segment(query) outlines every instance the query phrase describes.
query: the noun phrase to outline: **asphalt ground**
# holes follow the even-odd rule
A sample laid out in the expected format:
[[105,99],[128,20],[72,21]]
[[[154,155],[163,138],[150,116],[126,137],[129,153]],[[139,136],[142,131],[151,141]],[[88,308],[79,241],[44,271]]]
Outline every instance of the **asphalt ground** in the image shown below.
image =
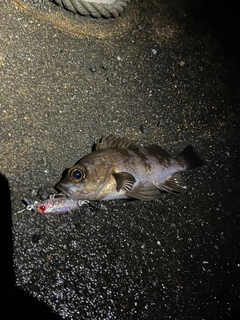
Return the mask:
[[[2,0],[0,14],[0,56],[1,84],[0,88],[1,136],[1,254],[1,305],[6,307],[9,316],[14,313],[27,318],[72,319],[174,319],[178,320],[239,319],[239,286],[240,276],[239,153],[240,125],[239,110],[239,25],[237,12],[232,4],[206,1],[132,1],[119,19],[101,20],[75,16],[44,2],[36,3]],[[155,143],[162,145],[171,154],[176,155],[190,143],[206,162],[205,166],[183,174],[189,190],[181,195],[163,194],[162,200],[147,202],[110,201],[83,206],[80,210],[57,216],[41,215],[25,210],[22,198],[36,199],[53,191],[53,187],[61,178],[62,172],[90,151],[92,146],[101,136],[110,134],[127,137],[145,145]]]

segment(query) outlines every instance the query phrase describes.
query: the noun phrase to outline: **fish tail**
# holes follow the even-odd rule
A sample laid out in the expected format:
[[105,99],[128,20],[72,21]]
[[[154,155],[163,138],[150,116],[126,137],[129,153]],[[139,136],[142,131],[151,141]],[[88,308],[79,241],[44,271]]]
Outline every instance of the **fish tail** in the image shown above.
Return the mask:
[[179,154],[177,158],[183,160],[186,165],[186,169],[193,169],[201,166],[204,165],[204,162],[196,152],[193,147],[189,145]]

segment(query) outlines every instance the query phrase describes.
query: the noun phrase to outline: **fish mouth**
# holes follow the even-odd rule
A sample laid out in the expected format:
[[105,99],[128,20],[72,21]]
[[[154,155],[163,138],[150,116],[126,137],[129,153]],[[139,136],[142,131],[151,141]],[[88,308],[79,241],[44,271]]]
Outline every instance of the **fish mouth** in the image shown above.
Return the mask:
[[60,185],[58,183],[54,188],[57,192],[62,193],[68,198],[72,197],[71,196],[68,191],[68,189],[62,186],[58,186]]

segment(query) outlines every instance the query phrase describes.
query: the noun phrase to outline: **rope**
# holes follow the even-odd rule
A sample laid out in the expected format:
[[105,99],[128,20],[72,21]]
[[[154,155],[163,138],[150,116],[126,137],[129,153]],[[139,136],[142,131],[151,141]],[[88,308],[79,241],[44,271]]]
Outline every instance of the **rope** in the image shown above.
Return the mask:
[[85,16],[90,16],[90,15],[96,18],[102,18],[100,17],[109,18],[115,18],[122,14],[123,10],[123,9],[127,7],[127,3],[125,3],[131,0],[117,0],[113,3],[111,4],[103,3],[99,3],[89,2],[85,0],[54,0],[60,7],[65,8],[70,11],[76,13],[78,13]]

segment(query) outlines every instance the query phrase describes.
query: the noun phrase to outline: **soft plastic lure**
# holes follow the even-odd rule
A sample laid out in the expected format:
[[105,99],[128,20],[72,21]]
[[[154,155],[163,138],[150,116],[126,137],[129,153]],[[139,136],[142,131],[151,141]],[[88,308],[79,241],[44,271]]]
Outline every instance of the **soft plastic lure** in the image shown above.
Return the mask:
[[70,198],[64,197],[52,197],[49,199],[38,202],[39,201],[33,201],[26,199],[23,200],[27,203],[27,210],[33,210],[36,212],[43,214],[60,214],[65,213],[71,210],[74,210],[79,208],[84,204],[88,202],[89,201],[83,200],[78,200]]

